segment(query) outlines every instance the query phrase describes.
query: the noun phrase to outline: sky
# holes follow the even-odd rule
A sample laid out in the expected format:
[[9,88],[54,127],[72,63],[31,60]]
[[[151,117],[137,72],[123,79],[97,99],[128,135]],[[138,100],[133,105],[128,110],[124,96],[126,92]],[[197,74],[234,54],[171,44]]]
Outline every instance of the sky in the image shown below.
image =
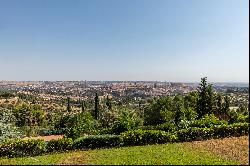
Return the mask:
[[155,81],[192,82],[199,82],[201,77],[207,77],[210,82],[249,82],[249,0],[21,0],[0,0],[0,80],[32,81],[45,80],[51,81],[60,80],[86,80]]

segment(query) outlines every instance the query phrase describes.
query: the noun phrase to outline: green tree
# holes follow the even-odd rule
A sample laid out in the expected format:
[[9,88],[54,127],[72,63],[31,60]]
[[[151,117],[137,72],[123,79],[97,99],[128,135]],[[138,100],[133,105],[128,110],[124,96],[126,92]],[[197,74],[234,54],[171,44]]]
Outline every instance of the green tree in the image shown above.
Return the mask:
[[16,124],[18,127],[27,126],[31,126],[32,124],[32,110],[29,105],[24,103],[23,105],[22,103],[22,105],[15,108],[14,111],[14,115],[16,119]]
[[214,102],[213,95],[212,86],[211,84],[207,84],[207,77],[203,77],[205,78],[201,78],[201,82],[198,88],[198,98],[196,104],[196,108],[198,115],[198,117],[196,118],[201,119],[205,114],[209,114],[212,113],[213,109]]
[[136,115],[135,112],[127,109],[123,109],[121,114],[114,123],[111,128],[112,132],[116,134],[121,134],[119,133],[134,129],[138,124],[139,126],[140,121]]
[[223,105],[222,110],[223,113],[228,114],[228,113],[230,109],[229,110],[230,104],[230,100],[228,96],[226,94]]
[[97,121],[98,118],[99,112],[99,106],[100,108],[99,102],[99,98],[97,92],[95,98],[95,104],[94,113],[94,117]]
[[198,93],[194,91],[193,91],[191,92],[190,92],[184,96],[184,105],[185,109],[186,109],[190,108],[195,109],[196,105],[195,106],[198,95]]
[[69,112],[73,111],[72,110],[70,102],[70,97],[67,97],[67,111]]
[[111,97],[108,96],[110,95],[107,95],[106,100],[106,104],[109,110],[112,110],[112,101]]
[[94,121],[90,113],[88,112],[80,112],[82,113],[74,114],[70,115],[67,120],[65,125],[65,129],[64,132],[66,137],[70,138],[75,139],[81,136],[81,134],[85,133],[89,133],[94,127]]
[[214,93],[212,87],[212,86],[210,83],[207,88],[207,109],[206,113],[209,114],[213,113],[215,108],[214,109],[215,104]]
[[81,109],[83,113],[85,110],[85,101],[81,101]]
[[171,111],[172,105],[172,101],[170,97],[169,96],[167,97],[162,97],[158,99],[154,99],[150,101],[149,105],[145,107],[144,112],[144,124],[147,125],[155,125],[163,123],[167,121],[171,121],[173,118],[173,114]]
[[180,95],[176,95],[173,100],[172,112],[174,113],[174,122],[176,125],[177,127],[179,123],[183,118],[184,120],[184,111],[185,111],[184,107],[184,103],[182,97]]
[[218,93],[216,97],[216,111],[220,113],[222,112],[222,97],[220,93]]

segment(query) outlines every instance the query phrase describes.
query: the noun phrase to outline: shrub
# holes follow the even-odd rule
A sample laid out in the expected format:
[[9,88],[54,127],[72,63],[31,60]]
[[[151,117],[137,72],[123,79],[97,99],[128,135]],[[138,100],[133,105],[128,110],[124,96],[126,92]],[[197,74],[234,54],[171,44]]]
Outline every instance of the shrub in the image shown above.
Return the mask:
[[200,140],[212,138],[213,134],[213,131],[209,128],[204,128],[190,127],[192,128],[184,129],[177,131],[178,142],[179,141],[187,141]]
[[202,128],[207,127],[209,128],[214,126],[215,125],[220,125],[224,124],[227,125],[228,123],[227,121],[223,120],[221,120],[218,118],[213,114],[207,114],[201,119],[193,121],[190,125],[189,123],[189,127],[197,127]]
[[245,135],[249,133],[249,123],[233,123],[235,124],[227,125],[218,125],[213,127],[213,130],[215,138],[221,138],[229,136],[240,136]]
[[171,133],[168,133],[164,131],[154,130],[140,130],[140,129],[138,130],[128,131],[120,134],[123,139],[123,142],[125,146],[132,145],[142,145],[159,143],[173,142],[177,139],[175,134]]
[[132,113],[131,110],[125,110],[127,109],[123,110],[122,109],[122,113],[121,116],[117,118],[113,125],[110,127],[110,131],[115,134],[119,134],[126,131],[132,130],[138,125],[139,121],[138,116],[137,118],[133,111]]
[[177,127],[172,123],[164,123],[162,124],[161,124],[153,126],[149,125],[151,126],[143,126],[139,127],[139,129],[146,130],[161,130],[167,132],[172,132],[176,131]]
[[16,157],[27,156],[33,156],[40,155],[46,152],[46,146],[44,140],[37,140],[31,139],[27,140],[23,140],[17,139],[19,140],[13,140],[5,142],[0,145],[0,156]]
[[63,151],[72,149],[73,141],[71,138],[61,138],[63,139],[58,139],[49,141],[47,145],[46,146],[47,152],[58,151]]
[[93,118],[89,112],[82,112],[80,113],[71,115],[68,119],[65,126],[66,126],[65,130],[64,131],[65,136],[69,138],[75,139],[80,137],[81,135],[81,134],[89,132],[94,128],[94,122]]
[[122,140],[120,136],[116,135],[92,135],[90,136],[82,137],[75,140],[73,144],[73,148],[76,149],[93,148],[110,147],[121,146],[122,144]]
[[220,125],[216,125],[210,128],[202,128],[192,127],[190,128],[177,131],[177,136],[179,141],[186,141],[201,140],[213,138],[222,138],[230,136],[240,136],[245,135],[249,133],[249,123],[234,123],[236,124],[226,125],[224,124]]

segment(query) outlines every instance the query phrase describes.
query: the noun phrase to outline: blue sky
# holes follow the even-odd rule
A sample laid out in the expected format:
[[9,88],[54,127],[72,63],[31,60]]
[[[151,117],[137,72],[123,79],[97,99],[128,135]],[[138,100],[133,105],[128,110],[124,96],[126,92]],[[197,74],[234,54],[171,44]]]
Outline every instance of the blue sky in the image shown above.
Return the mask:
[[0,0],[0,80],[144,80],[190,82],[199,82],[201,77],[208,76],[208,81],[217,82],[249,82],[249,0],[21,0]]

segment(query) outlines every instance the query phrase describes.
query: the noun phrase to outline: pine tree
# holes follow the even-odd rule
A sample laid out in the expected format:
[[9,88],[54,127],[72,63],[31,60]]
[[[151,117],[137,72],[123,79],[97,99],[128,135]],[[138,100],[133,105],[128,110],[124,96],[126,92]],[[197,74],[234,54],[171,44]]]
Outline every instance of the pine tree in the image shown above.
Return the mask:
[[209,114],[213,112],[214,104],[214,100],[213,95],[212,86],[211,84],[207,84],[207,77],[203,77],[205,78],[201,78],[201,82],[198,88],[198,97],[196,105],[196,109],[198,114],[198,119],[202,118],[205,114]]

